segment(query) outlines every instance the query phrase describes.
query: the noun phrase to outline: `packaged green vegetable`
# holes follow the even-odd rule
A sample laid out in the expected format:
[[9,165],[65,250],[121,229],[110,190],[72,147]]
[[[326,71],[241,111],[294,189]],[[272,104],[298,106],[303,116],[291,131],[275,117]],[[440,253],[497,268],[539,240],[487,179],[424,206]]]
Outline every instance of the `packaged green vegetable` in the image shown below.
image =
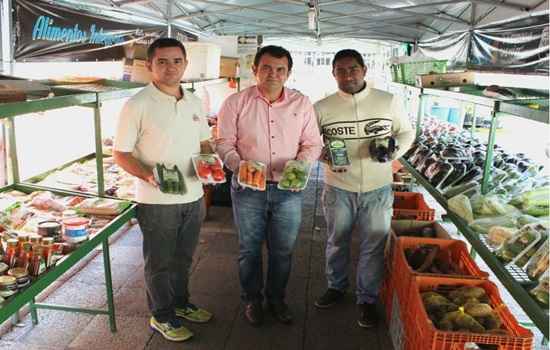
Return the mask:
[[448,200],[448,205],[449,209],[465,220],[466,222],[470,223],[474,221],[474,217],[470,203],[470,199],[462,194],[454,197]]
[[490,228],[497,226],[512,228],[518,228],[517,219],[513,216],[496,216],[494,217],[488,217],[476,219],[469,226],[475,231],[481,234],[488,234]]
[[529,259],[545,241],[548,234],[547,230],[543,225],[537,224],[529,224],[524,226],[513,235],[510,239],[506,240],[500,248],[496,252],[497,257],[506,263],[512,263],[521,268],[526,264]]
[[185,182],[182,175],[180,171],[176,165],[169,167],[163,164],[157,164],[154,170],[154,175],[156,180],[159,184],[159,188],[163,193],[176,194],[184,194],[186,190]]
[[530,258],[528,262],[526,267],[526,271],[528,275],[531,279],[536,280],[548,269],[550,256],[549,255],[549,248],[548,244],[542,244],[535,254]]
[[538,285],[530,291],[530,294],[541,304],[546,307],[550,306],[549,305],[549,300],[550,278],[550,273],[547,269],[539,279]]

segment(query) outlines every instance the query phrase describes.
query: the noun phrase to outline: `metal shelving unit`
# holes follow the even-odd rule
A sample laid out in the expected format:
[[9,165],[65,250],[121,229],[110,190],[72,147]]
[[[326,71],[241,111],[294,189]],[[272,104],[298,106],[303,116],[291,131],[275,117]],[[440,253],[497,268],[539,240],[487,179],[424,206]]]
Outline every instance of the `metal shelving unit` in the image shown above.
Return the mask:
[[[135,215],[135,204],[131,204],[130,206],[87,241],[81,244],[77,249],[66,256],[47,271],[36,278],[32,282],[28,287],[8,298],[0,310],[0,324],[8,319],[27,303],[31,304],[30,305],[33,324],[38,324],[37,309],[48,309],[95,314],[105,314],[109,316],[111,330],[115,333],[116,327],[109,248],[109,237],[112,235]],[[92,309],[40,303],[35,303],[35,297],[55,281],[64,273],[68,270],[100,244],[102,245],[104,267],[107,299],[107,309]],[[0,192],[12,190],[16,190],[28,193],[43,189],[31,186],[19,184],[15,184],[0,189]],[[66,192],[57,190],[52,192],[62,195],[74,195],[74,193]]]
[[[29,302],[33,324],[38,322],[37,309],[48,309],[96,314],[108,314],[112,332],[116,332],[116,326],[110,264],[108,239],[113,234],[135,215],[134,203],[89,240],[81,244],[77,249],[46,272],[35,279],[28,287],[8,299],[0,310],[0,322],[6,321],[11,316],[17,313],[20,308]],[[13,184],[0,189],[0,192],[14,189],[28,193],[38,190],[48,190],[61,195],[76,195],[90,197],[95,195],[72,191],[65,191],[53,188],[47,188],[21,183],[20,179],[17,155],[14,117],[26,114],[76,106],[82,106],[94,109],[95,155],[89,155],[84,158],[96,156],[98,189],[98,196],[104,197],[104,187],[100,108],[103,101],[132,96],[144,85],[141,84],[104,80],[102,82],[103,89],[87,89],[85,84],[74,85],[67,87],[61,86],[50,82],[50,87],[54,95],[47,97],[18,102],[0,103],[0,119],[5,119],[7,128],[11,170],[12,174]],[[100,244],[102,245],[107,298],[107,310],[99,310],[65,306],[35,303],[35,297],[65,272]],[[18,79],[20,78],[3,76],[4,79]]]
[[[437,96],[466,102],[491,108],[491,124],[488,137],[486,158],[484,164],[482,184],[482,194],[487,192],[493,164],[493,150],[495,142],[498,118],[504,118],[511,115],[538,122],[549,123],[548,106],[548,94],[545,92],[515,89],[523,98],[515,100],[500,100],[488,97],[482,95],[482,89],[472,85],[464,85],[451,90],[430,88],[425,88],[420,91],[420,107],[417,119],[417,135],[421,134],[422,120],[422,100],[424,96]],[[548,340],[549,334],[549,310],[543,308],[529,295],[524,274],[523,270],[503,265],[495,256],[492,248],[487,245],[482,237],[470,228],[464,220],[452,212],[448,210],[447,199],[435,188],[410,164],[402,158],[401,163],[415,178],[438,202],[447,212],[448,217],[457,227],[471,245],[474,251],[481,257],[534,323]]]
[[94,122],[95,144],[97,152],[96,161],[98,188],[98,193],[101,197],[105,195],[103,167],[102,145],[101,124],[101,109],[102,103],[106,101],[130,97],[140,91],[146,84],[131,82],[103,79],[96,82],[89,83],[65,84],[63,82],[49,81],[44,82],[59,90],[68,92],[91,93],[95,95],[96,99],[94,107]]

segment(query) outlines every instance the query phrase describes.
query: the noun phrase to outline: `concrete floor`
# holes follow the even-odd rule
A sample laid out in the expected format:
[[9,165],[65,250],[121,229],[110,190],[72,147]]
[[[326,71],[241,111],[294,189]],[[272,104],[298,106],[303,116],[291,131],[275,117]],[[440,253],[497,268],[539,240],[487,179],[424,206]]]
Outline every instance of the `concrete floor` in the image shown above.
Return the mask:
[[[318,310],[313,305],[314,300],[323,293],[326,286],[324,274],[324,224],[317,208],[318,191],[313,180],[308,187],[303,212],[303,221],[288,289],[287,301],[296,315],[293,325],[278,324],[267,314],[265,325],[255,329],[244,321],[241,311],[237,265],[238,241],[229,207],[212,207],[203,227],[192,270],[190,288],[193,302],[213,312],[215,316],[211,323],[203,325],[186,324],[196,334],[190,341],[173,344],[148,328],[149,317],[144,288],[141,232],[136,224],[120,235],[110,246],[118,332],[110,333],[108,317],[46,310],[39,310],[39,325],[33,326],[29,315],[24,316],[17,326],[3,325],[4,334],[0,340],[0,349],[51,350],[56,349],[210,349],[214,350],[305,349],[336,349],[340,350],[375,349],[392,350],[391,342],[385,324],[370,330],[360,329],[356,323],[357,313],[354,294],[349,293],[343,303],[329,310]],[[98,254],[86,264],[75,268],[62,277],[58,283],[43,294],[48,294],[43,302],[95,308],[106,308],[106,299],[103,272],[102,254]],[[357,244],[352,252],[352,259],[357,260]]]

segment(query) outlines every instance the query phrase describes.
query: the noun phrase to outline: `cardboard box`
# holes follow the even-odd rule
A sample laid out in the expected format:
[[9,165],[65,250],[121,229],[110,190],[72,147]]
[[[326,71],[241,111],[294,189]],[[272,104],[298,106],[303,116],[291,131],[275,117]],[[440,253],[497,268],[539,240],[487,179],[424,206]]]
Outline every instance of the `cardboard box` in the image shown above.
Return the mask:
[[185,42],[185,46],[187,53],[188,64],[182,80],[207,79],[217,79],[220,75],[220,69],[221,47],[214,44],[201,42]]
[[147,60],[133,59],[125,59],[124,62],[123,73],[122,80],[126,81],[143,83],[147,83],[151,82],[151,74],[147,68],[146,64]]
[[224,57],[222,56],[220,60],[220,77],[228,77],[232,78],[236,77],[237,73],[237,68],[239,60],[239,58],[228,57]]
[[416,75],[416,87],[443,87],[454,86],[467,85],[474,84],[475,74],[474,72],[455,72],[451,73],[432,74]]
[[144,44],[130,44],[124,46],[125,57],[130,59],[134,59],[147,60],[147,53],[148,45]]

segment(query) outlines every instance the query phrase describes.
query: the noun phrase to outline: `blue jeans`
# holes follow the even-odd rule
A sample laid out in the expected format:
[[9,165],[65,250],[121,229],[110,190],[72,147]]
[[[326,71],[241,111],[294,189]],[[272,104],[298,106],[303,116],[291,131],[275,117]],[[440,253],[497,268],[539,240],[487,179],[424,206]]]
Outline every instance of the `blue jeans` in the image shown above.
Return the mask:
[[276,184],[267,184],[265,191],[257,191],[241,187],[234,176],[231,185],[231,193],[234,217],[239,237],[239,275],[241,287],[241,296],[244,302],[263,301],[262,288],[263,290],[262,245],[265,240],[268,253],[268,264],[266,284],[264,292],[269,303],[283,302],[291,268],[292,254],[298,234],[301,221],[302,199],[302,193],[279,190]]
[[356,294],[358,304],[376,302],[383,277],[384,249],[387,236],[389,232],[393,210],[393,193],[389,185],[380,188],[369,192],[359,193],[346,191],[326,184],[322,196],[323,208],[327,224],[326,271],[329,288],[344,291],[349,287],[348,272],[350,257],[350,247],[352,232],[355,225],[360,239],[360,250],[356,280],[357,289]]

